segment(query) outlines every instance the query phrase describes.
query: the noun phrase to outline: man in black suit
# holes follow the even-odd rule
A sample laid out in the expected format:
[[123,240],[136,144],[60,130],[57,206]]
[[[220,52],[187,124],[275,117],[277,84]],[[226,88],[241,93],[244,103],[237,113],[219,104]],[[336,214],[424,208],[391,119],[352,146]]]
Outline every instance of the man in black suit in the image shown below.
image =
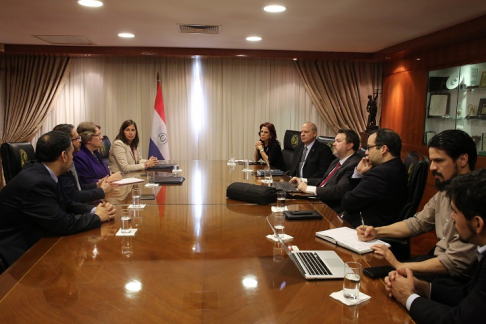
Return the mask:
[[[96,202],[104,198],[106,193],[112,191],[112,188],[105,177],[96,183],[80,184],[77,178],[77,174],[74,163],[73,163],[69,171],[59,176],[58,179],[64,192],[65,192],[66,196],[75,201],[82,203]],[[58,124],[53,130],[64,132],[66,135],[70,136],[72,141],[74,150],[73,155],[80,151],[81,144],[81,138],[77,132],[76,128],[71,124]]]
[[13,263],[24,253],[43,237],[50,236],[70,235],[81,231],[100,227],[101,222],[112,220],[116,210],[110,203],[102,203],[95,207],[75,202],[66,198],[57,180],[58,176],[69,170],[73,161],[73,148],[70,137],[61,132],[53,131],[41,136],[37,142],[35,154],[37,161],[27,166],[0,191],[0,257],[7,267]]
[[317,128],[315,124],[307,122],[302,125],[301,138],[302,143],[297,146],[294,152],[292,166],[289,173],[290,176],[295,176],[301,178],[317,178],[322,177],[328,168],[331,162],[335,159],[330,148],[326,145],[317,141]]
[[396,222],[407,197],[407,184],[408,180],[405,167],[400,157],[401,149],[401,140],[398,134],[389,129],[380,129],[369,135],[366,156],[359,163],[350,180],[352,190],[344,194],[341,201],[341,206],[345,212],[344,218],[354,227],[362,225],[361,214],[366,225],[379,226],[387,225]]
[[432,284],[414,278],[411,270],[407,268],[400,268],[392,272],[385,278],[386,288],[391,298],[392,296],[409,310],[412,317],[417,323],[485,323],[486,319],[486,212],[484,205],[486,198],[486,169],[481,169],[459,176],[453,179],[450,186],[447,190],[447,195],[450,199],[452,211],[451,217],[461,240],[477,245],[477,249],[480,261],[472,280],[464,286],[451,279],[435,279]]
[[322,178],[309,178],[311,179],[293,177],[290,182],[298,183],[298,189],[304,192],[313,194],[318,196],[321,200],[338,213],[342,212],[341,205],[341,199],[344,194],[351,189],[349,178],[353,173],[355,168],[361,160],[361,157],[356,153],[360,145],[360,139],[357,133],[351,130],[339,130],[335,138],[333,145],[333,153],[337,158],[330,165]]

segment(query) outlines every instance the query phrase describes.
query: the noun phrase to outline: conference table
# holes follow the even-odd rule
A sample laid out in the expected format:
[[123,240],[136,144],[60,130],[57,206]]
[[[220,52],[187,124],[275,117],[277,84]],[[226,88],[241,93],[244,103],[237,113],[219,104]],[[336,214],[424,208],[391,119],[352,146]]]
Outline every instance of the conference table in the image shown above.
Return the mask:
[[[362,277],[360,291],[370,296],[370,300],[355,306],[347,306],[330,297],[331,293],[342,290],[343,279],[307,281],[277,243],[266,237],[272,233],[266,219],[273,220],[272,205],[257,205],[226,198],[226,186],[235,181],[260,184],[260,180],[251,173],[242,171],[243,165],[228,166],[225,161],[179,161],[182,172],[178,175],[186,178],[182,185],[155,187],[156,199],[144,200],[144,209],[131,209],[132,225],[137,231],[134,236],[115,236],[120,227],[119,217],[113,222],[103,223],[100,228],[69,236],[45,238],[41,240],[0,276],[0,323],[414,323],[405,310],[386,294],[383,281]],[[298,246],[302,250],[333,250],[345,261],[357,261],[365,267],[387,264],[385,260],[372,254],[359,255],[316,237],[314,232],[346,225],[329,207],[319,201],[299,197],[287,200],[288,210],[318,210],[324,217],[320,220],[285,221],[285,232],[294,238],[285,244]],[[116,204],[117,212],[128,207],[131,202],[130,184],[107,199]],[[289,179],[276,177],[275,181]],[[147,189],[143,183],[136,186]],[[125,176],[141,176],[133,173]]]

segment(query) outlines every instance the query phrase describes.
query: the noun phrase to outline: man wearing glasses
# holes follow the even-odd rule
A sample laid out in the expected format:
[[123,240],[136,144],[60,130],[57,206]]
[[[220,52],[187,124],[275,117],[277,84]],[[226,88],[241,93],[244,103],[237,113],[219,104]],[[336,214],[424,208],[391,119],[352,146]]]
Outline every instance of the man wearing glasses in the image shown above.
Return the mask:
[[403,263],[398,261],[391,251],[386,246],[380,245],[372,246],[376,253],[384,256],[392,266],[398,269],[406,267],[418,275],[427,276],[426,280],[431,280],[436,276],[450,276],[464,279],[471,274],[471,269],[476,263],[475,247],[471,244],[463,242],[455,229],[451,216],[452,211],[449,200],[446,195],[446,190],[451,181],[459,175],[470,173],[475,167],[477,156],[476,145],[468,134],[460,130],[446,130],[433,137],[428,144],[430,167],[438,191],[421,210],[412,217],[388,226],[377,227],[367,226],[364,232],[361,226],[356,229],[360,240],[367,241],[377,238],[383,237],[406,238],[420,235],[435,230],[437,238],[437,242],[434,249],[428,255],[420,255]]
[[[80,184],[74,163],[73,163],[70,170],[58,177],[60,183],[63,190],[69,198],[75,201],[83,203],[95,202],[106,197],[104,195],[113,189],[106,179],[106,177],[101,179],[96,183]],[[61,131],[71,137],[74,150],[73,155],[80,151],[81,143],[81,136],[79,136],[73,124],[58,124],[53,130]]]
[[407,176],[404,165],[400,157],[402,143],[399,135],[390,129],[379,129],[368,137],[366,156],[360,162],[349,180],[352,190],[345,193],[341,201],[341,206],[345,212],[344,218],[354,227],[361,225],[363,217],[365,225],[382,226],[396,222],[407,197]]

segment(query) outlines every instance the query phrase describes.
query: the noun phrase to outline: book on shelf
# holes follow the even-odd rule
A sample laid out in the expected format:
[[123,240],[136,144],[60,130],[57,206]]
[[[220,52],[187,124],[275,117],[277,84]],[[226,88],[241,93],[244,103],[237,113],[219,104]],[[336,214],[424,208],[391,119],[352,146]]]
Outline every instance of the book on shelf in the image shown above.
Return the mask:
[[346,227],[342,227],[338,228],[332,229],[316,232],[315,235],[320,238],[342,247],[352,251],[359,254],[363,254],[368,253],[373,251],[371,248],[372,245],[383,244],[390,247],[390,244],[380,240],[376,239],[371,241],[365,242],[359,240],[357,234],[356,230]]

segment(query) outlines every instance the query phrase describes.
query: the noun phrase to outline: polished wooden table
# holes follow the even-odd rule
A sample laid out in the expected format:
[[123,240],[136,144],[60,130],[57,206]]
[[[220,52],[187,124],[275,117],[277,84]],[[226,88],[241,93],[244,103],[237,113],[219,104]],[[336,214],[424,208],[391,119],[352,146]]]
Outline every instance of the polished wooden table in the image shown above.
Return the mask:
[[[43,239],[0,276],[0,323],[413,323],[406,311],[393,300],[387,297],[383,282],[363,277],[360,291],[371,296],[370,301],[348,308],[328,295],[342,289],[342,280],[306,281],[287,256],[282,257],[282,252],[277,244],[266,238],[271,231],[265,218],[273,218],[270,207],[225,201],[207,194],[205,199],[185,196],[186,204],[148,204],[144,209],[132,211],[132,223],[138,230],[134,237],[114,236],[120,225],[119,220],[103,224],[102,228],[64,237]],[[321,202],[289,201],[291,210],[317,209],[325,218],[321,220],[286,221],[285,232],[295,238],[288,243],[303,249],[320,249],[335,250],[344,261],[359,261],[364,267],[385,263],[371,254],[360,256],[315,237],[314,232],[344,225],[334,212]],[[226,185],[221,183],[204,185],[222,188]],[[169,186],[165,194],[172,193]],[[174,198],[166,199],[180,199],[174,192]],[[117,209],[127,208],[120,204]]]

